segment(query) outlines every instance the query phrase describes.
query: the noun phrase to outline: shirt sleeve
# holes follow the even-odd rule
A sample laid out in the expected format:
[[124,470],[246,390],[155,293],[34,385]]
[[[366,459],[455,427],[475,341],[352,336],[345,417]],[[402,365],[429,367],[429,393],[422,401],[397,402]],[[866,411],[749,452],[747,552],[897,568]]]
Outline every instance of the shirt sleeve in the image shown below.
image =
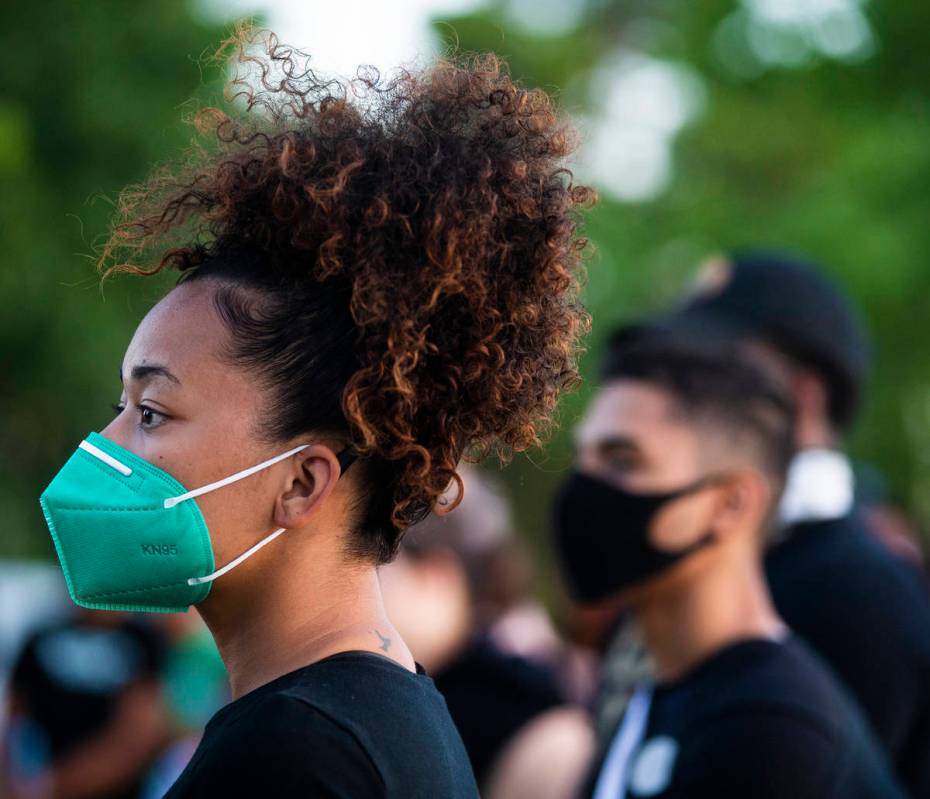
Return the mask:
[[[910,793],[916,797],[930,797],[930,729],[930,698],[925,699],[919,712],[920,722],[911,732],[907,749],[901,753],[898,763],[902,784],[909,789]],[[930,697],[930,685],[925,684],[922,692],[924,697]]]
[[213,745],[206,739],[204,755],[189,787],[191,796],[271,796],[283,799],[348,799],[352,797],[379,797],[385,794],[384,782],[369,754],[353,734],[327,715],[296,697],[276,693],[228,727]]
[[682,752],[668,794],[668,799],[681,799],[697,797],[790,797],[794,799],[825,799],[833,796],[831,781],[840,766],[837,745],[827,730],[813,720],[789,711],[766,710],[761,712],[730,714],[709,721],[696,731],[693,739],[682,743]]

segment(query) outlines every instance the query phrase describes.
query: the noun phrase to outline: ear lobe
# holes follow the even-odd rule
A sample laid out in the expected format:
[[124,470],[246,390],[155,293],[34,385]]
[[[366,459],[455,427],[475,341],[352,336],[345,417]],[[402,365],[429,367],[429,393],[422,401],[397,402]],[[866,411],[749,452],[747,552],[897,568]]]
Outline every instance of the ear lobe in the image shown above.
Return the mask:
[[742,474],[725,488],[726,493],[718,518],[723,530],[744,526],[748,523],[757,524],[764,516],[764,510],[768,500],[767,483],[761,475],[754,473]]
[[739,526],[744,514],[746,499],[741,480],[726,481],[721,487],[722,495],[715,504],[715,510],[712,520],[711,527],[717,535],[727,536],[731,531]]
[[736,486],[734,489],[727,492],[726,505],[727,509],[733,511],[738,511],[742,509],[745,504],[745,496],[741,486]]

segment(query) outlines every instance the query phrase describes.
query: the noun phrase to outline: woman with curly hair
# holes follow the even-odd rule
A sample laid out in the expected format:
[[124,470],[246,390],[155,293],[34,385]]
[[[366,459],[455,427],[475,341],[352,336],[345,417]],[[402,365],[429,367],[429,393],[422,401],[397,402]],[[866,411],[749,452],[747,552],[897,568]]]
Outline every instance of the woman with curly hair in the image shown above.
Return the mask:
[[102,261],[108,272],[178,272],[178,283],[143,319],[130,343],[121,366],[122,394],[114,421],[83,442],[41,498],[72,597],[93,608],[175,611],[195,605],[212,632],[228,670],[234,700],[210,721],[198,751],[168,796],[472,797],[477,793],[465,754],[443,702],[384,613],[377,567],[393,558],[404,530],[439,506],[461,459],[523,450],[537,443],[563,390],[577,381],[576,354],[588,318],[576,300],[583,242],[576,234],[576,212],[592,198],[562,166],[574,140],[544,93],[520,88],[492,55],[457,64],[446,61],[382,82],[374,73],[347,83],[320,80],[306,67],[306,57],[268,37],[258,55],[247,38],[234,41],[239,62],[252,70],[230,84],[246,113],[203,112],[198,119],[208,140],[183,167],[168,169],[125,194]]

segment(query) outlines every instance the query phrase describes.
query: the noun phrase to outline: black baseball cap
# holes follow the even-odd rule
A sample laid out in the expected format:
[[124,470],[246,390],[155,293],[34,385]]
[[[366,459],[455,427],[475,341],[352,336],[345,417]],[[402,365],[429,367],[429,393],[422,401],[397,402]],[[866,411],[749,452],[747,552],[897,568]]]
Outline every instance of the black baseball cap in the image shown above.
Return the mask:
[[793,255],[774,251],[743,251],[717,262],[710,281],[672,312],[622,328],[612,338],[611,349],[623,348],[641,335],[659,332],[711,340],[715,338],[758,340],[820,375],[827,387],[831,420],[838,429],[847,428],[855,416],[871,364],[871,345],[864,323],[844,291],[815,263]]

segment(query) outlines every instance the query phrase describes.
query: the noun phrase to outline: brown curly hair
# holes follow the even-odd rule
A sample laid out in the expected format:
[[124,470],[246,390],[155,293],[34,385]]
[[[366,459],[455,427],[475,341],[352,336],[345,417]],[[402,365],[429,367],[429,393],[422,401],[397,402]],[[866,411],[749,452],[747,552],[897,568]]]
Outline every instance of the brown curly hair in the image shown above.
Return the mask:
[[256,34],[239,32],[229,43],[240,69],[227,88],[229,103],[245,103],[244,113],[209,108],[196,115],[201,144],[183,165],[160,170],[144,184],[125,190],[100,262],[103,270],[151,274],[175,268],[184,280],[211,277],[220,283],[215,302],[233,337],[232,359],[262,377],[274,397],[268,432],[277,439],[321,429],[343,434],[360,456],[368,485],[354,550],[384,562],[395,553],[402,530],[425,516],[456,476],[458,461],[495,453],[503,458],[539,443],[562,391],[576,383],[579,342],[590,321],[577,299],[585,241],[577,235],[577,211],[595,200],[591,189],[575,185],[563,162],[574,146],[574,133],[559,117],[545,92],[519,87],[496,55],[437,61],[423,71],[402,71],[387,81],[368,67],[350,81],[322,80],[309,68],[307,56],[263,32],[258,51]]

